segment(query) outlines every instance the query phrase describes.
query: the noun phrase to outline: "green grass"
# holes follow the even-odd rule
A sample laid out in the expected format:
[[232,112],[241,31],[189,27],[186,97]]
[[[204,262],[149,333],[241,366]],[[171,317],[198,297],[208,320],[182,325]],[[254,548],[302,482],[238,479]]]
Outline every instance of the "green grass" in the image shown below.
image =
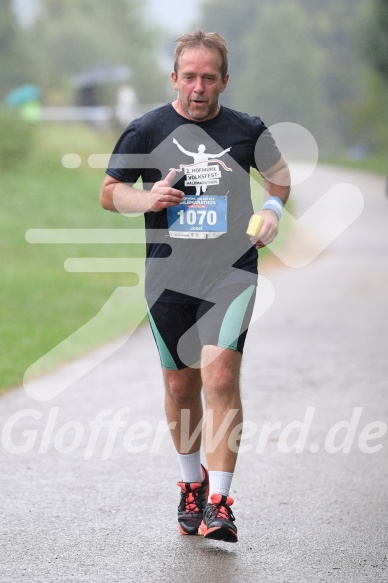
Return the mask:
[[388,176],[388,151],[386,155],[382,154],[377,154],[368,156],[360,160],[355,160],[345,157],[341,157],[333,160],[329,158],[326,162],[327,164],[344,167],[352,168],[374,172]]
[[[68,273],[63,266],[67,257],[126,257],[144,252],[138,246],[77,244],[29,244],[24,237],[28,229],[93,229],[142,228],[142,218],[130,218],[104,211],[100,206],[98,196],[105,171],[90,169],[85,161],[90,153],[109,153],[115,140],[114,136],[104,136],[87,127],[67,126],[55,127],[43,126],[37,130],[37,148],[31,160],[20,170],[3,174],[0,188],[2,207],[0,219],[1,269],[0,304],[1,338],[2,349],[0,353],[0,389],[19,385],[22,381],[25,370],[38,359],[75,332],[96,315],[118,286],[133,286],[138,280],[129,274],[89,273]],[[60,364],[60,360],[68,360],[130,329],[139,312],[145,308],[141,286],[131,288],[131,309],[125,313],[114,314],[104,328],[85,335],[52,361],[52,365]],[[84,161],[80,168],[71,170],[63,168],[61,161],[63,155],[70,152],[79,153]]]
[[[69,273],[63,266],[67,258],[100,257],[144,257],[143,245],[114,244],[31,244],[26,241],[25,234],[32,229],[123,229],[134,228],[143,230],[143,217],[126,217],[105,211],[100,207],[98,195],[105,171],[92,169],[87,164],[87,157],[93,153],[110,153],[117,136],[97,132],[86,125],[43,125],[36,128],[36,145],[31,159],[18,170],[4,172],[0,186],[2,209],[0,217],[1,273],[0,300],[1,341],[0,362],[0,391],[21,384],[26,369],[50,352],[50,357],[43,360],[36,372],[42,374],[131,329],[145,311],[142,284],[135,286],[137,278],[125,273]],[[100,311],[118,286],[129,288],[130,302],[124,302],[99,325],[90,328],[89,323]],[[68,153],[80,154],[82,161],[80,168],[70,170],[62,167],[62,156]],[[261,208],[262,191],[257,173],[251,180],[256,211]],[[288,225],[282,224],[280,238],[284,236]],[[269,253],[264,249],[259,252],[262,259]],[[51,351],[62,342],[62,350]],[[77,332],[84,326],[82,334]]]

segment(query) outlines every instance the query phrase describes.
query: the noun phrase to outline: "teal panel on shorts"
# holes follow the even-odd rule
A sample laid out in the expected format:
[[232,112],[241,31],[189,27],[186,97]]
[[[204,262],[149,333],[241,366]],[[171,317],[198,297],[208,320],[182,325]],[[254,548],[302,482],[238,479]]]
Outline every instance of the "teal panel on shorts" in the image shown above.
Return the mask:
[[255,286],[251,285],[234,300],[230,305],[226,313],[222,323],[218,340],[218,346],[235,350],[237,350],[238,339],[240,335],[244,330],[241,330],[248,305],[255,290]]
[[150,323],[155,339],[158,348],[162,366],[167,369],[172,370],[179,370],[173,358],[164,341],[157,328],[155,323],[149,310],[147,310]]

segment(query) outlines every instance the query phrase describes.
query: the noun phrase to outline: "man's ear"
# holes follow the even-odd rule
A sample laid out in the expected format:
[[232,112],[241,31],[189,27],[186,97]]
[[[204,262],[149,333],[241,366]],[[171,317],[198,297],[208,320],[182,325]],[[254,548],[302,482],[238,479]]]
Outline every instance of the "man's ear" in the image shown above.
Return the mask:
[[171,74],[171,77],[173,84],[175,90],[178,91],[177,82],[177,76],[174,70]]
[[223,80],[222,85],[221,92],[223,92],[227,85],[229,80],[229,74],[226,74],[225,78]]

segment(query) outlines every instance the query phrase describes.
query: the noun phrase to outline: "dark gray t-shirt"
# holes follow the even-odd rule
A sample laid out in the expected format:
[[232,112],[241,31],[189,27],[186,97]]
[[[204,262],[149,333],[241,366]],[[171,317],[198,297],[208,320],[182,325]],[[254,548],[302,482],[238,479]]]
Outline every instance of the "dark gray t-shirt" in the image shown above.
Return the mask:
[[257,283],[257,253],[245,231],[253,211],[250,189],[250,169],[267,170],[279,160],[281,155],[270,133],[260,118],[247,115],[222,106],[217,116],[205,122],[194,122],[179,115],[170,103],[132,122],[124,132],[115,147],[106,172],[116,180],[133,184],[141,177],[145,189],[150,189],[155,182],[165,177],[173,167],[177,172],[174,186],[185,193],[185,204],[167,211],[145,213],[146,239],[147,251],[145,293],[148,300],[197,302],[217,289],[233,283]]

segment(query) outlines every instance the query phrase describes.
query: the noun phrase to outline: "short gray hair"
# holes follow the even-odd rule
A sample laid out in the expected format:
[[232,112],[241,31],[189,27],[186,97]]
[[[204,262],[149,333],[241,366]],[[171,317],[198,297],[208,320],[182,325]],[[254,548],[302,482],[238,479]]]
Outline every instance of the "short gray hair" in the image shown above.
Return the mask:
[[174,70],[177,75],[178,73],[178,62],[180,57],[186,48],[194,48],[200,46],[210,49],[216,50],[219,52],[221,59],[221,68],[220,70],[222,78],[224,80],[228,72],[228,57],[227,42],[220,34],[213,32],[206,33],[199,28],[197,28],[191,33],[185,34],[176,39],[176,46],[174,56]]

